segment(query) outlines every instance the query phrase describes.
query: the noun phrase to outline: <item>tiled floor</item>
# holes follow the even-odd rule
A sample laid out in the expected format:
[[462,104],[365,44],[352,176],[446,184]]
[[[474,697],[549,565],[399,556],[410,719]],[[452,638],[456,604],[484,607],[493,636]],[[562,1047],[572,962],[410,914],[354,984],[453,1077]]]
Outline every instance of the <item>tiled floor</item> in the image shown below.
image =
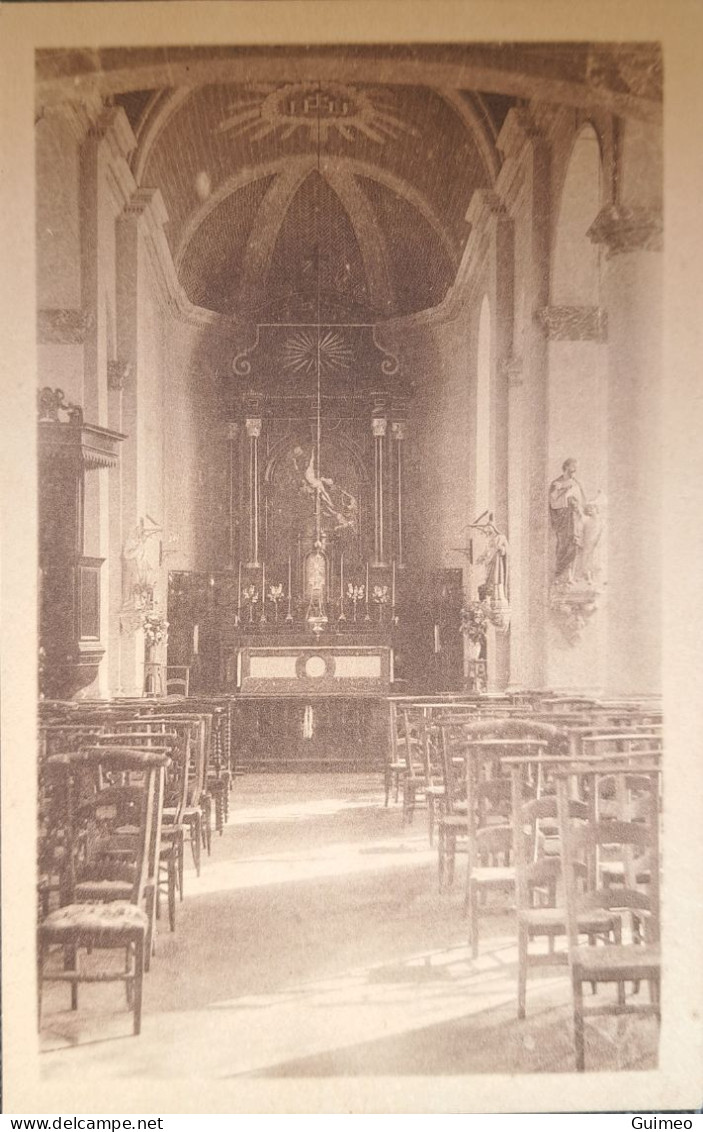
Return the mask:
[[[189,870],[175,936],[162,926],[145,991],[142,1035],[134,1039],[121,986],[82,986],[79,1013],[67,1011],[67,987],[48,984],[43,1010],[42,1069],[48,1080],[72,1073],[88,1079],[120,1079],[139,1073],[161,1080],[191,1072],[194,1065],[208,1078],[469,1074],[477,1072],[569,1071],[574,1069],[567,972],[550,970],[528,983],[528,1018],[520,1023],[515,1017],[516,959],[513,918],[508,908],[483,919],[480,958],[470,960],[462,911],[461,870],[452,893],[437,892],[435,851],[429,849],[424,812],[404,828],[397,805],[384,809],[380,782],[368,775],[253,775],[237,779],[229,823],[198,878]],[[587,1064],[591,1069],[650,1068],[656,1063],[657,1028],[650,1019],[597,1018],[587,1028]]]

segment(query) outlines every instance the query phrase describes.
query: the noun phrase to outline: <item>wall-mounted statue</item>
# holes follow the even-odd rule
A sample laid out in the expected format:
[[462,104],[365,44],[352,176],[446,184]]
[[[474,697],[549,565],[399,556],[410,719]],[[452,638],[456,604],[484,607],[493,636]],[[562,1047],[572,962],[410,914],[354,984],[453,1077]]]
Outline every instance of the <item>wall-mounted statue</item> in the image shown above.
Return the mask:
[[156,573],[155,567],[149,562],[149,539],[161,532],[161,528],[150,519],[151,526],[147,527],[142,517],[134,527],[124,545],[122,555],[122,600],[123,608],[144,608],[151,603]]
[[484,550],[476,559],[476,565],[483,565],[485,569],[484,583],[478,587],[479,599],[484,603],[489,620],[500,631],[506,632],[510,623],[510,611],[508,581],[508,563],[509,547],[507,537],[495,527],[492,512],[486,511],[468,528],[480,532],[486,540]]
[[554,575],[554,586],[560,589],[592,588],[596,585],[598,574],[597,551],[603,528],[603,511],[604,499],[600,490],[595,498],[589,501],[577,476],[577,461],[569,457],[562,465],[562,474],[550,483],[549,496],[550,521],[556,536],[556,553]]
[[562,464],[562,474],[549,485],[549,508],[551,524],[556,536],[556,552],[550,604],[566,638],[572,646],[578,641],[588,621],[597,610],[598,594],[602,586],[598,556],[598,549],[603,530],[605,498],[600,490],[592,500],[587,500],[583,487],[577,477],[577,461],[570,457]]

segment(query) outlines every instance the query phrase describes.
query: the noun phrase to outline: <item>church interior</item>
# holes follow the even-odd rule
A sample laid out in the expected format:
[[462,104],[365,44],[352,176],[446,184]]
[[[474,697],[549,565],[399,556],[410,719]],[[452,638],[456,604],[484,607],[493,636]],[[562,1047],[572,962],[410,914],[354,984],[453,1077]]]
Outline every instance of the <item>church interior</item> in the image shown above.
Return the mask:
[[654,44],[472,44],[402,46],[43,49],[36,51],[36,155],[39,628],[39,791],[38,978],[41,1067],[48,1080],[179,1077],[197,1062],[202,1078],[419,1076],[653,1068],[657,1063],[659,1004],[659,849],[661,754],[662,95],[660,50]]

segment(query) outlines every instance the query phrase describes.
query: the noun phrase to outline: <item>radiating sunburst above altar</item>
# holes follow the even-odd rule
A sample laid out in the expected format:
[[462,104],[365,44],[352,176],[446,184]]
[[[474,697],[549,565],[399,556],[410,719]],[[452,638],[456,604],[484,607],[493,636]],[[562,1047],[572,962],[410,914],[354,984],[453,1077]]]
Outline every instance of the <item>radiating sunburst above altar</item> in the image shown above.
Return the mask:
[[310,375],[317,372],[319,366],[320,372],[330,373],[342,370],[348,370],[352,361],[352,350],[340,332],[330,330],[317,332],[305,330],[296,332],[286,340],[282,353],[283,368],[298,374]]
[[377,90],[362,90],[347,84],[327,83],[291,83],[271,88],[266,86],[245,93],[242,98],[228,107],[227,115],[216,128],[217,133],[247,134],[250,141],[258,141],[278,132],[282,141],[286,141],[299,131],[311,141],[326,145],[332,133],[350,143],[360,134],[380,145],[405,133],[417,137],[417,131],[405,120],[393,112],[388,96]]

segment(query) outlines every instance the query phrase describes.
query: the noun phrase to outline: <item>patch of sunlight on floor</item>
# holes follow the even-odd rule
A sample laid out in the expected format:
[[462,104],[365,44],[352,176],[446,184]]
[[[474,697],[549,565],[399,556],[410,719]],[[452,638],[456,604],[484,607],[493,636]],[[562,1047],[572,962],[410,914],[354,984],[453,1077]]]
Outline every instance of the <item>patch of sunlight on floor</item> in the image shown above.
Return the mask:
[[[517,953],[514,941],[503,938],[493,941],[477,962],[463,945],[407,955],[394,961],[348,970],[335,976],[286,987],[280,991],[219,1000],[197,1011],[156,1012],[144,1019],[148,1073],[162,1077],[185,1072],[204,1057],[210,1078],[258,1074],[290,1059],[311,1057],[365,1042],[406,1034],[443,1022],[470,1017],[515,1002]],[[531,982],[531,1007],[534,1011],[569,992],[564,972]],[[61,1042],[62,1017],[55,1018],[49,1041],[56,1053],[47,1052],[43,1059],[48,1075],[63,1065],[60,1048],[74,1044],[65,1034]],[[108,1070],[109,1056],[104,1042],[98,1041],[86,1050],[86,1070]],[[124,1056],[145,1068],[128,1042],[121,1046],[121,1073],[125,1072]],[[110,1034],[124,1033],[129,1021],[123,1017],[121,1024],[113,1019]]]
[[368,797],[353,799],[330,798],[302,800],[268,806],[257,806],[240,810],[230,818],[229,825],[236,826],[267,823],[277,823],[323,816],[332,816],[342,812],[357,809],[384,809],[383,803],[378,801],[378,795],[369,793]]
[[186,890],[194,896],[207,895],[223,891],[231,891],[331,877],[365,873],[396,868],[424,866],[436,862],[436,850],[429,848],[425,834],[419,834],[400,842],[386,841],[355,843],[342,842],[304,849],[274,852],[270,855],[263,854],[246,859],[234,859],[227,861],[211,861],[198,879],[193,870],[186,870]]

